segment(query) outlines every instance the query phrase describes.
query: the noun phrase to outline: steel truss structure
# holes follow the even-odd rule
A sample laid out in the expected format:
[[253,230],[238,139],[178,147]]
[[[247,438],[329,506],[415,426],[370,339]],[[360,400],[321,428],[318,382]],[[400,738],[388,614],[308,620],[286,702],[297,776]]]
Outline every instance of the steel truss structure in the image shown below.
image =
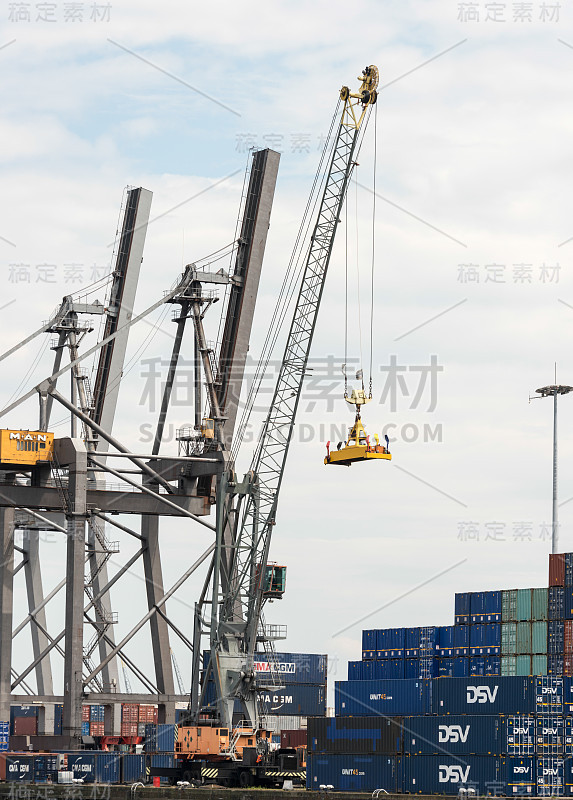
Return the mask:
[[[1,356],[3,360],[41,333],[53,334],[54,365],[50,376],[0,414],[4,415],[36,392],[40,405],[38,431],[49,431],[54,402],[71,414],[70,436],[55,439],[53,460],[26,470],[0,465],[0,533],[3,555],[0,570],[0,719],[10,719],[10,703],[37,702],[45,706],[45,719],[40,722],[41,733],[49,733],[53,703],[64,702],[63,732],[71,747],[81,746],[82,703],[104,703],[108,709],[105,732],[118,734],[121,702],[158,703],[160,721],[175,722],[175,702],[190,700],[175,689],[170,642],[173,633],[193,654],[193,643],[168,615],[165,605],[203,563],[213,573],[216,545],[212,542],[168,590],[163,581],[160,517],[186,518],[215,531],[209,517],[234,431],[280,157],[270,149],[253,152],[243,189],[238,237],[228,251],[234,254],[233,270],[210,272],[209,264],[189,265],[174,287],[138,317],[133,311],[153,195],[144,188],[127,188],[123,201],[111,283],[106,302],[81,303],[67,296],[54,316],[36,332]],[[130,328],[165,302],[173,304],[176,332],[150,454],[133,453],[112,434]],[[159,455],[188,320],[193,323],[195,426],[180,433],[185,455],[170,457]],[[145,580],[147,612],[117,643],[114,629],[118,616],[111,603],[111,590],[120,591],[123,579],[141,558]],[[42,580],[40,534],[47,529],[67,536],[65,576],[46,596]],[[222,287],[226,294],[221,341],[215,345],[206,340],[202,319],[215,298],[213,288]],[[150,631],[152,675],[126,653],[125,647],[145,625]],[[28,615],[15,627],[13,623],[13,577],[24,569],[28,603]],[[33,659],[16,674],[12,664],[12,641],[27,628],[31,635]],[[65,623],[56,634],[47,628],[46,607],[60,591],[65,591]],[[117,659],[136,676],[148,692],[120,694]],[[110,556],[122,560],[118,536],[136,539],[137,551],[110,577]],[[84,315],[104,317],[103,333],[97,345],[81,353],[80,346],[93,328]],[[213,443],[202,435],[203,384],[207,389],[208,408],[218,433]],[[55,691],[51,657],[57,653],[64,658],[63,687]],[[81,363],[94,352],[98,359],[93,386]],[[107,487],[101,475],[117,478],[129,491]],[[60,391],[61,376],[70,373],[69,398]],[[15,547],[14,531],[23,530],[23,547]],[[116,516],[130,514],[141,520],[129,525]],[[117,456],[130,462],[130,469],[116,468]],[[21,551],[22,561],[15,569],[14,552]],[[195,642],[195,659],[200,653],[200,643]],[[70,362],[61,366],[67,350]],[[36,688],[27,683],[33,675]]]

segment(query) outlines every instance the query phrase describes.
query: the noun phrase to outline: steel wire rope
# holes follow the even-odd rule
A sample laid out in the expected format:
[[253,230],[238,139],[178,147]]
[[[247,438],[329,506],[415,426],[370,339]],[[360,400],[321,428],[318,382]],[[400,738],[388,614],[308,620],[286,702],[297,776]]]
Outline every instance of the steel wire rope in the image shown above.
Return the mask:
[[357,292],[358,321],[359,339],[359,352],[360,356],[359,365],[359,369],[356,374],[356,379],[361,375],[361,382],[362,390],[364,390],[363,369],[362,327],[361,318],[360,273],[359,248],[359,233],[358,210],[358,187],[357,170],[354,171],[355,187],[355,225],[356,247],[356,270]]
[[348,398],[347,368],[348,358],[348,204],[345,202],[345,287],[345,316],[344,339],[344,362],[343,366],[344,382],[344,398]]
[[372,242],[371,279],[371,299],[370,322],[370,361],[369,370],[370,374],[369,379],[369,398],[372,399],[372,390],[373,380],[372,376],[373,368],[373,333],[374,311],[374,280],[375,258],[375,243],[376,205],[376,184],[377,162],[377,104],[374,113],[374,154],[373,177],[373,195],[372,218]]
[[[325,158],[330,154],[330,142],[339,111],[341,100],[339,98],[323,148],[318,168],[315,174],[301,223],[299,227],[291,255],[263,346],[252,384],[247,397],[232,450],[233,459],[235,459],[245,434],[255,400],[258,394],[263,377],[267,369],[268,364],[293,296],[293,288],[296,284],[304,266],[304,262],[300,263],[303,248],[308,234],[308,230],[313,219],[312,214],[320,196],[319,190],[327,178],[327,174],[321,175]],[[306,249],[308,254],[310,247],[310,242]]]
[[47,349],[49,344],[49,340],[47,337],[40,346],[40,347],[29,368],[16,389],[6,404],[6,405],[10,405],[13,400],[33,373],[39,363],[41,358]]

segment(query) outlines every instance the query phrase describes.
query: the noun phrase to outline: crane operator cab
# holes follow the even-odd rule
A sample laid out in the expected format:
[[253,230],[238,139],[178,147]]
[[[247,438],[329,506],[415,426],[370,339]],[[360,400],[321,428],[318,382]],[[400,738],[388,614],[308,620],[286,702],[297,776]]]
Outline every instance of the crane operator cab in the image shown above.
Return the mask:
[[261,576],[261,565],[257,564],[256,575],[257,582],[262,579],[262,588],[263,596],[270,600],[283,598],[286,587],[286,566],[278,565],[273,562],[267,562]]
[[354,389],[349,397],[345,398],[348,402],[356,406],[356,415],[354,425],[350,430],[346,442],[339,442],[336,450],[330,450],[330,442],[327,442],[327,454],[324,460],[324,464],[334,464],[350,466],[355,462],[377,459],[388,460],[392,458],[388,449],[379,443],[379,436],[374,433],[373,442],[367,433],[361,421],[360,406],[368,402],[370,398],[366,397],[364,390],[358,390]]

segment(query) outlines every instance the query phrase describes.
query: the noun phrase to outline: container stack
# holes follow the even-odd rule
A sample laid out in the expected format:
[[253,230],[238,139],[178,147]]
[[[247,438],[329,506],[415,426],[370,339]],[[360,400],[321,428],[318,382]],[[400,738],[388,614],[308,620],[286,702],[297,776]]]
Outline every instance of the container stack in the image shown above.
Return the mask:
[[[300,730],[305,728],[308,716],[326,716],[327,655],[292,653],[276,653],[270,661],[265,653],[254,653],[254,669],[257,675],[257,683],[260,688],[258,695],[261,710],[265,718],[265,726],[278,737],[283,730]],[[208,709],[212,706],[215,700],[214,684],[211,677],[207,683],[204,699],[204,707]],[[203,656],[204,676],[211,656],[208,651],[204,651]],[[241,712],[237,705],[235,723],[239,721]],[[274,689],[275,685],[281,685],[281,690]]]
[[121,722],[121,736],[124,738],[138,737],[139,709],[139,705],[132,703],[122,703]]
[[454,625],[363,631],[361,661],[349,662],[348,681],[335,683],[335,718],[308,721],[307,787],[314,790],[328,784],[338,790],[457,794],[460,786],[473,787],[480,794],[552,796],[573,795],[573,680],[570,669],[573,658],[573,553],[550,558],[550,588],[504,590],[456,594]]
[[34,705],[19,705],[10,707],[10,735],[33,736],[37,735],[38,729],[38,706]]

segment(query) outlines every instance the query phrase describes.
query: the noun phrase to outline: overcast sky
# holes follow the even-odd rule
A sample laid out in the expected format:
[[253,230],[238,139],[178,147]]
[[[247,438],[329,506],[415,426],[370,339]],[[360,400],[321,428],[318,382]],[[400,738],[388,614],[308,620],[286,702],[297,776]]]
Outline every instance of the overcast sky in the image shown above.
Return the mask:
[[[336,469],[324,466],[325,442],[353,420],[342,396],[345,244],[339,231],[312,351],[317,376],[304,393],[282,490],[270,557],[289,566],[286,597],[266,610],[267,621],[289,625],[285,650],[329,653],[332,677],[346,678],[346,661],[360,657],[362,628],[453,623],[454,592],[547,585],[551,501],[552,401],[527,402],[534,390],[555,381],[573,384],[571,333],[573,329],[573,218],[570,201],[573,79],[573,11],[570,4],[423,1],[220,3],[32,3],[0,2],[3,207],[0,243],[4,350],[40,326],[62,299],[108,271],[124,186],[143,186],[154,193],[136,308],[142,311],[169,288],[186,263],[199,259],[232,241],[250,145],[270,146],[282,153],[251,350],[257,360],[342,84],[358,87],[356,78],[367,63],[379,66],[381,88],[377,113],[376,234],[372,402],[362,414],[368,431],[391,435],[393,461]],[[369,301],[374,129],[372,119],[349,202],[350,358],[360,359],[359,328],[365,373],[369,377]],[[159,389],[145,374],[165,367],[172,341],[170,314],[151,316],[159,331],[142,322],[132,333],[115,434],[141,452]],[[573,398],[562,398],[559,425],[561,551],[573,549],[573,467]],[[164,575],[168,587],[209,543],[209,533],[191,522],[163,522]],[[36,341],[3,364],[2,405],[50,374],[49,338]],[[113,596],[121,633],[145,613],[142,575],[137,570]],[[41,551],[46,592],[61,579],[63,542],[50,533]],[[202,576],[186,584],[168,610],[188,634]],[[36,427],[36,399],[3,419],[2,426]],[[169,419],[168,433],[193,419],[183,386]],[[16,641],[15,664],[23,666],[31,647],[22,633]],[[19,573],[15,622],[26,615],[23,576]],[[48,618],[54,632],[62,627],[62,602],[55,601]],[[173,645],[188,683],[190,658],[176,640]],[[127,652],[140,655],[148,633],[142,632]],[[56,412],[54,432],[65,436],[68,422]],[[124,539],[116,566],[134,550]],[[215,339],[218,310],[214,307],[211,334]],[[362,304],[357,303],[357,262]],[[173,439],[164,452],[177,453]]]

